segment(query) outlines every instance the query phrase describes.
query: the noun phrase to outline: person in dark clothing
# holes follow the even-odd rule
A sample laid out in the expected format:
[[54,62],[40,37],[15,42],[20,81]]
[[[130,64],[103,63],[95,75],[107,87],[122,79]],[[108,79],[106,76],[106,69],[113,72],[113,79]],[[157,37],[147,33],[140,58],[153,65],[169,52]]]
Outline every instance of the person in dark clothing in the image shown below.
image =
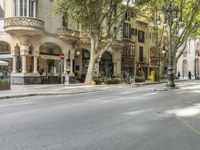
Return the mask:
[[180,76],[180,72],[178,70],[178,76],[177,74],[179,80]]
[[189,70],[188,74],[188,78],[191,79],[191,72]]

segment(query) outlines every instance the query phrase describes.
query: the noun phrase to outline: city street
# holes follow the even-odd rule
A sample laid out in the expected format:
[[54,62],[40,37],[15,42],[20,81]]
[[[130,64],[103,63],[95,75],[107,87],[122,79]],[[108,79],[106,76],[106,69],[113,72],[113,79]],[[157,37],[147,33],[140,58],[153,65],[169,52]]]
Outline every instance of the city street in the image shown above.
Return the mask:
[[23,98],[3,99],[0,100],[0,150],[200,150],[200,81],[196,80],[192,81],[188,81],[176,82],[178,89],[165,89],[165,84],[145,85],[137,87],[129,85],[101,87],[101,89],[96,88],[93,92],[89,92],[65,95],[24,97]]

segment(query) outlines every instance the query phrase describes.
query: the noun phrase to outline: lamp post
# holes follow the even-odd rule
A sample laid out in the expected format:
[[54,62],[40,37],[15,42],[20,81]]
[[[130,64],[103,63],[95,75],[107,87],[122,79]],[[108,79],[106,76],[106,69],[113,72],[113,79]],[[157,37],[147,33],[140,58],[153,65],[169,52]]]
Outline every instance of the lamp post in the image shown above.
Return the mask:
[[[178,7],[172,5],[172,0],[170,0],[168,5],[164,7],[163,6],[163,10],[165,14],[165,26],[169,25],[169,46],[168,61],[168,65],[167,82],[166,87],[170,88],[174,88],[175,87],[174,78],[174,74],[173,70],[174,72],[173,61],[173,45],[172,41],[173,31],[173,27],[174,23],[179,24],[181,24],[181,18],[180,20],[178,17],[179,10]],[[182,16],[181,17],[182,13],[180,16],[180,19]]]

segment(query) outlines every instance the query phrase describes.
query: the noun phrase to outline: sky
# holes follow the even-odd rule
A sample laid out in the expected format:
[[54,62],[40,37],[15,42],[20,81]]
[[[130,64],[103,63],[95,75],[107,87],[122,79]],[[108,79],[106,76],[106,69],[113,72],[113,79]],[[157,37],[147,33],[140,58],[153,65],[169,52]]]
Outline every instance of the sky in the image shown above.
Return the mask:
[[4,15],[2,14],[4,14],[3,9],[4,9],[3,0],[0,0],[0,18],[3,18]]
[[3,16],[4,12],[3,11],[4,7],[3,2],[5,0],[0,0],[0,28],[0,32],[4,30],[3,27],[4,23],[2,19],[1,18],[3,18],[4,14]]
[[3,1],[5,0],[0,0],[0,5],[3,9]]

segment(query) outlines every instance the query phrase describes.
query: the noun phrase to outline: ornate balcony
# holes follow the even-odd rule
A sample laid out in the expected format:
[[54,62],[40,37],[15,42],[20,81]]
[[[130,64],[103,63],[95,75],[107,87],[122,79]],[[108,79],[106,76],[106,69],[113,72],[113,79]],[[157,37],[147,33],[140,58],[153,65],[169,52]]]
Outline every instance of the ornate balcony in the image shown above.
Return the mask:
[[141,25],[148,26],[148,24],[149,24],[147,19],[145,18],[138,18],[137,17],[136,22]]
[[44,31],[44,21],[40,20],[36,18],[28,17],[9,17],[11,18],[5,18],[4,25],[4,27],[5,31],[11,34],[20,35],[30,36],[39,35],[43,33]]
[[112,47],[113,48],[122,48],[124,45],[123,41],[119,40],[115,40],[114,42],[113,40]]
[[90,39],[88,34],[83,32],[80,34],[80,42],[83,44],[90,44]]
[[68,41],[75,40],[79,39],[80,33],[79,31],[69,29],[62,27],[64,28],[58,28],[57,31],[60,38]]

